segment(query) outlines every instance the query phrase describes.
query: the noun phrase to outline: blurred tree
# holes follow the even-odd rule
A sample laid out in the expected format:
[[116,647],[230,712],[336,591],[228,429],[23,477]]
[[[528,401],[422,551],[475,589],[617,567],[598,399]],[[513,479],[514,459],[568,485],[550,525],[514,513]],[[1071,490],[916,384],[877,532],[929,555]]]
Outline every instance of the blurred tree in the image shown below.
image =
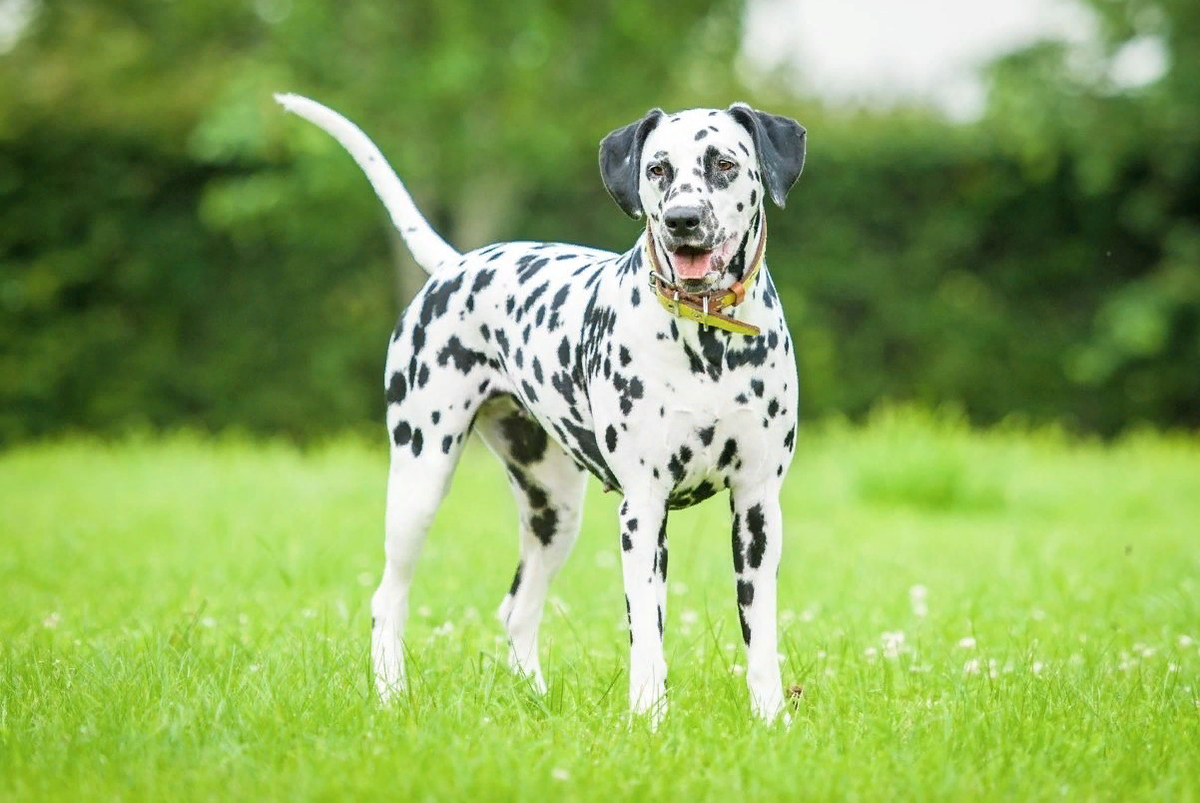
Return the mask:
[[[301,4],[291,0],[72,0],[34,4],[30,23],[0,60],[0,444],[72,429],[104,431],[185,424],[309,437],[381,420],[380,370],[386,338],[407,288],[392,279],[406,259],[365,180],[336,142],[273,105],[273,91],[301,91],[344,112],[380,144],[434,224],[460,249],[497,239],[562,239],[624,250],[639,229],[610,204],[597,178],[596,147],[601,135],[654,107],[723,106],[740,97],[800,119],[810,130],[809,164],[784,213],[773,213],[770,258],[796,336],[807,412],[861,414],[882,398],[961,404],[977,422],[1017,415],[1111,433],[1138,421],[1200,425],[1200,124],[1200,6],[1180,0],[1093,0],[1099,35],[1089,47],[1040,44],[1002,59],[991,69],[988,111],[979,125],[952,125],[928,112],[834,113],[757,77],[750,94],[735,75],[741,8],[737,0],[683,0],[660,12],[643,3],[454,0],[425,7],[372,0]],[[1143,64],[1162,56],[1162,74],[1134,75],[1139,53]]]

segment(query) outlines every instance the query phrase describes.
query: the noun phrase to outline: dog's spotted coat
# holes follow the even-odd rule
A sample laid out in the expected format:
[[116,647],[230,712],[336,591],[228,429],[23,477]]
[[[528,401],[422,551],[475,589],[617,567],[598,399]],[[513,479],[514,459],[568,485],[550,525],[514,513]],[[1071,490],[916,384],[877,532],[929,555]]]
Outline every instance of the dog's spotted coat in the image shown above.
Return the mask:
[[626,214],[649,217],[648,229],[624,255],[553,243],[502,242],[459,256],[429,228],[376,148],[353,124],[314,101],[288,95],[280,103],[335,135],[363,167],[415,256],[432,277],[400,318],[388,350],[385,383],[392,460],[388,479],[384,576],[373,598],[373,660],[379,692],[387,698],[403,680],[402,639],[410,583],[423,542],[469,432],[476,431],[504,464],[520,510],[520,560],[499,614],[508,634],[511,664],[543,690],[536,635],[549,585],[577,537],[587,472],[621,493],[619,537],[631,644],[630,701],[633,712],[649,712],[655,722],[665,711],[664,625],[668,560],[666,514],[729,488],[737,604],[748,657],[747,677],[753,710],[769,721],[784,707],[776,641],[776,578],[783,536],[778,495],[795,447],[799,388],[791,342],[775,288],[765,267],[732,315],[761,329],[757,337],[731,333],[674,317],[659,304],[648,282],[647,236],[670,280],[691,291],[724,289],[741,279],[764,231],[764,193],[781,205],[803,164],[804,132],[795,122],[736,105],[727,110],[691,110],[668,116],[657,110],[604,138],[600,167],[606,188]]

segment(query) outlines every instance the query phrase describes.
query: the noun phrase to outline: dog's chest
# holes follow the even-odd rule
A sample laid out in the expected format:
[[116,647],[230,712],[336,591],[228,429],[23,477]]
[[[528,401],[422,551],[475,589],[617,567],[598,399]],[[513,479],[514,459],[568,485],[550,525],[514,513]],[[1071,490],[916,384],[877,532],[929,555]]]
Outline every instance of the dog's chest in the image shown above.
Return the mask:
[[598,430],[611,436],[604,441],[609,464],[620,481],[647,481],[666,489],[671,508],[686,507],[741,479],[780,474],[790,459],[796,416],[796,374],[790,351],[782,348],[783,320],[759,337],[730,337],[700,330],[689,322],[673,322],[661,330],[666,336],[644,344],[626,370],[643,386],[645,401],[625,414],[601,383],[590,394],[596,409]]

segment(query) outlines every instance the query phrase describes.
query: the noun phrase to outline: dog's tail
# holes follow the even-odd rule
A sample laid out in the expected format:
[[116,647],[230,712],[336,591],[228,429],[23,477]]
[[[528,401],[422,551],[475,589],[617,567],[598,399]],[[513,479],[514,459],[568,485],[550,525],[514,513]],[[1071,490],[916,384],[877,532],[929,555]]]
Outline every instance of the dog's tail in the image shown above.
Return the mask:
[[363,170],[417,263],[428,273],[432,274],[445,264],[457,261],[460,255],[438,235],[419,212],[402,183],[373,142],[354,124],[338,113],[319,103],[296,94],[274,94],[275,100],[288,111],[294,113],[316,125],[335,138],[349,153]]

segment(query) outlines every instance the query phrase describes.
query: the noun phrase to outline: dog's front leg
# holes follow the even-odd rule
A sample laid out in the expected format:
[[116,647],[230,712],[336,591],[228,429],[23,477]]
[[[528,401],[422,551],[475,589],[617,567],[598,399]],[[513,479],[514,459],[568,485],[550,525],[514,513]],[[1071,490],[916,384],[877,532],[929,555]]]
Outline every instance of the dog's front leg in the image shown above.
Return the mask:
[[778,497],[778,488],[767,489],[750,486],[734,487],[731,494],[733,559],[736,578],[737,598],[742,634],[747,653],[747,679],[753,711],[768,722],[774,720],[783,708],[782,684],[777,654],[776,599],[778,570],[782,544],[782,517]]
[[623,577],[631,644],[630,669],[630,705],[633,715],[649,713],[651,724],[655,726],[666,712],[665,687],[666,667],[663,649],[663,639],[666,568],[666,549],[665,534],[666,504],[663,498],[645,494],[637,496],[627,493],[619,509]]

